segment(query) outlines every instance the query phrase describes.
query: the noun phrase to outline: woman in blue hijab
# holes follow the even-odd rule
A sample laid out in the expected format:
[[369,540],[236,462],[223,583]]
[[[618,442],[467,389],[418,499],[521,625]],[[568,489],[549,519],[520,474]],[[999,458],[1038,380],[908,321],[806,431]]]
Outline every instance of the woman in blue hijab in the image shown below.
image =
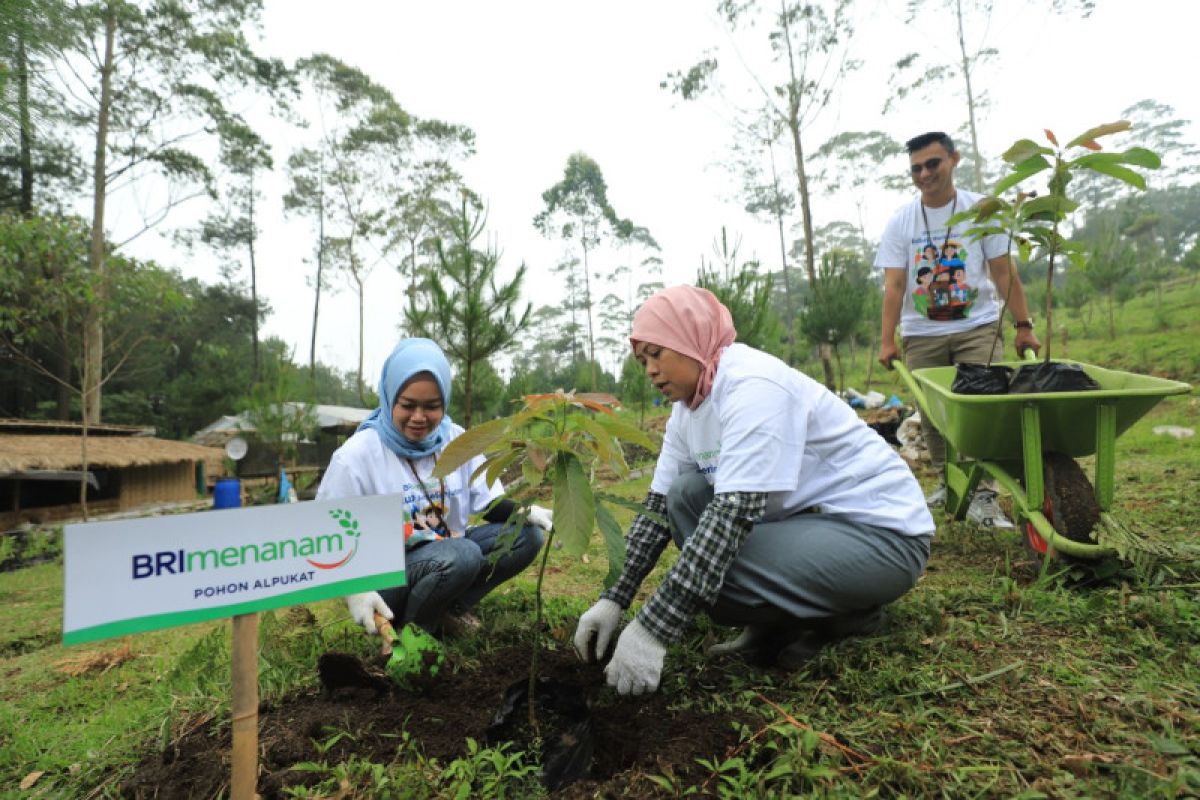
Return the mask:
[[[348,496],[393,495],[414,520],[406,539],[405,572],[409,585],[348,596],[350,616],[370,633],[377,633],[373,615],[377,612],[400,625],[413,622],[432,633],[458,634],[479,626],[471,610],[484,595],[525,568],[535,557],[552,522],[550,511],[534,505],[528,512],[528,524],[503,536],[506,521],[516,508],[506,499],[488,508],[503,491],[498,482],[489,486],[483,476],[470,480],[483,458],[476,457],[442,479],[431,477],[441,451],[465,430],[452,421],[447,412],[451,394],[450,365],[439,346],[427,338],[402,339],[385,362],[379,384],[380,405],[333,455],[316,499],[335,499]],[[468,526],[469,516],[483,512],[484,525]],[[501,552],[494,560],[488,557],[496,550]]]

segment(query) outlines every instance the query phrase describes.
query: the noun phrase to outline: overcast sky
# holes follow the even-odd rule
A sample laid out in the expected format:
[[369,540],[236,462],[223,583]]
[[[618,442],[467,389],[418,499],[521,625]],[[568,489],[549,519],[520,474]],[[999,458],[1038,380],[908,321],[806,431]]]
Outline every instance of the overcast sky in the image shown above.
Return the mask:
[[[751,89],[743,63],[761,66],[767,57],[765,35],[731,41],[704,0],[608,0],[604,2],[459,0],[419,3],[395,0],[266,0],[263,50],[289,61],[323,51],[358,67],[389,89],[410,113],[468,125],[477,133],[477,153],[462,167],[469,185],[489,203],[489,233],[503,252],[502,270],[528,264],[526,296],[537,305],[561,300],[549,269],[563,257],[563,244],[544,240],[531,225],[544,191],[561,178],[568,155],[583,150],[601,165],[616,212],[649,229],[661,244],[667,284],[690,282],[723,225],[741,237],[743,258],[761,257],[768,268],[778,269],[778,248],[772,226],[741,213],[729,161],[731,107],[717,98],[686,104],[658,86],[669,71],[688,67],[710,49],[716,52],[733,99]],[[985,155],[994,157],[1017,138],[1038,136],[1045,126],[1066,137],[1119,117],[1124,108],[1146,97],[1171,105],[1182,119],[1200,120],[1200,93],[1193,84],[1199,3],[1188,0],[1099,0],[1092,18],[1052,16],[1043,1],[1004,0],[985,36],[1001,53],[977,78],[992,102],[981,122]],[[923,3],[917,27],[904,26],[902,0],[859,0],[856,54],[865,65],[844,82],[821,119],[804,133],[809,151],[840,131],[880,129],[901,141],[926,130],[960,128],[968,111],[954,84],[947,84],[935,100],[914,99],[883,117],[890,63],[909,49],[940,48],[954,54],[953,16],[933,0]],[[274,310],[264,329],[294,345],[296,362],[307,362],[312,306],[310,257],[314,236],[307,222],[282,215],[283,169],[267,186],[259,247],[259,288]],[[371,385],[397,336],[402,285],[391,267],[380,263],[368,282],[365,378]],[[339,293],[322,304],[317,357],[342,369],[354,369],[357,353],[356,300],[342,281]],[[142,252],[206,280],[217,280],[215,262],[203,254],[177,255],[147,239]],[[906,198],[880,190],[866,203],[866,232],[876,238],[890,212]],[[818,192],[813,200],[817,225],[854,216],[849,199]],[[293,142],[275,141],[277,164],[283,164]],[[905,158],[887,167],[904,173]]]

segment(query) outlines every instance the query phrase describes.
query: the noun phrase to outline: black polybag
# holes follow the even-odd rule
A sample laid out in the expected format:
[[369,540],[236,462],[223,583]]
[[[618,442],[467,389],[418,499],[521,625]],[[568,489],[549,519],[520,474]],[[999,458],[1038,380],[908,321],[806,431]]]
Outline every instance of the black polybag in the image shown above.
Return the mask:
[[1042,362],[1035,364],[1027,364],[1020,366],[1010,381],[1009,393],[1034,393],[1088,391],[1097,390],[1101,388],[1097,382],[1085,373],[1080,365],[1072,363],[1050,362]]
[[[591,767],[594,749],[594,731],[591,713],[581,688],[542,676],[537,683],[536,707],[544,738],[541,778],[543,784],[549,791],[553,791],[584,776]],[[509,686],[498,709],[485,733],[485,743],[492,745],[512,740],[527,721],[529,680],[525,677]]]
[[1012,375],[1012,369],[1007,366],[960,363],[956,369],[956,376],[951,388],[952,393],[970,395],[991,395],[1004,394],[1009,391],[1009,382]]

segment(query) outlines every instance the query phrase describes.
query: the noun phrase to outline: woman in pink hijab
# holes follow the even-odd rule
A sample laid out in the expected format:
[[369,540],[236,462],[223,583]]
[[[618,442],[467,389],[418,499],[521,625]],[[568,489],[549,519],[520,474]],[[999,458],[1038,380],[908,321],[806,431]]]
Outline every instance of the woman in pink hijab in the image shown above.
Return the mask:
[[881,626],[881,608],[910,590],[924,569],[935,525],[914,476],[901,458],[842,401],[818,383],[766,353],[738,343],[730,313],[710,291],[680,285],[657,292],[635,313],[631,338],[632,351],[653,384],[673,405],[650,490],[627,535],[625,564],[621,576],[579,620],[575,648],[586,659],[603,657],[640,585],[672,538],[682,552],[659,586],[620,635],[605,674],[620,694],[652,692],[659,686],[666,647],[680,639],[693,615],[704,610],[719,624],[745,626],[739,637],[709,649],[712,655],[739,652],[758,661],[795,669],[838,638],[875,632]]

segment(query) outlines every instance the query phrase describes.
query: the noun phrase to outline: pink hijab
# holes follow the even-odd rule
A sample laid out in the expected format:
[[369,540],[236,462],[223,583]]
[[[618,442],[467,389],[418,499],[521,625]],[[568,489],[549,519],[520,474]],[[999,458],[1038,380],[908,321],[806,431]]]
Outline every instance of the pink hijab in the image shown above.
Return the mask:
[[729,310],[708,290],[691,286],[681,285],[661,290],[648,299],[635,314],[630,338],[631,346],[643,342],[668,348],[700,362],[702,369],[695,394],[688,403],[689,409],[695,410],[710,393],[722,350],[736,339],[736,333]]

